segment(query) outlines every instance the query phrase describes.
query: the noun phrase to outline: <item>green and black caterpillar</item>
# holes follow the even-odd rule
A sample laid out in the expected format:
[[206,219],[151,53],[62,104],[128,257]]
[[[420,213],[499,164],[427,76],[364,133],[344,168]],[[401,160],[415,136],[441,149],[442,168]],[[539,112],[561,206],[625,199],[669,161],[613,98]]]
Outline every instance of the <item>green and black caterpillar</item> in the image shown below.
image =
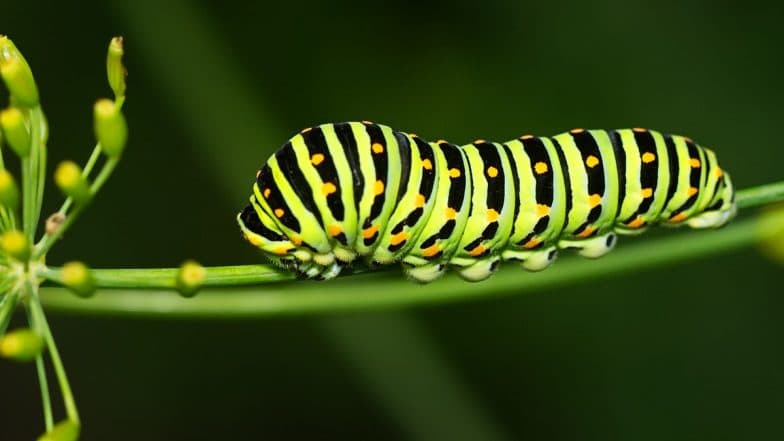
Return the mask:
[[643,129],[595,130],[576,129],[551,137],[525,136],[503,143],[480,140],[460,146],[444,141],[428,142],[415,135],[396,131],[383,125],[365,121],[322,125],[303,130],[283,145],[258,172],[249,204],[237,217],[245,238],[276,263],[309,278],[332,279],[357,257],[379,266],[401,261],[406,275],[419,282],[431,282],[451,266],[466,280],[479,281],[491,275],[501,261],[517,260],[528,270],[542,270],[554,261],[558,249],[573,248],[586,257],[601,257],[615,246],[617,234],[637,234],[657,223],[676,225],[685,223],[694,228],[721,227],[736,211],[730,176],[719,167],[714,151],[697,145],[690,138]]

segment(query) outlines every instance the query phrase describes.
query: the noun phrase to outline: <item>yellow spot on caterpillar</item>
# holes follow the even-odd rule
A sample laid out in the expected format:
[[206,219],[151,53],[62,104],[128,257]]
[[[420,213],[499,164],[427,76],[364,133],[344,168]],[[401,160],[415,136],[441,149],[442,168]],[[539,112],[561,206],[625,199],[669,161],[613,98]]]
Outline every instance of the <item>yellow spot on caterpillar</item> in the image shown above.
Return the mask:
[[456,211],[454,208],[448,207],[447,207],[445,211],[445,216],[447,220],[452,220],[456,218]]
[[336,185],[330,182],[327,182],[322,185],[322,195],[327,196],[337,191]]
[[418,208],[423,207],[425,204],[425,196],[421,194],[418,194],[416,197],[415,202],[415,206]]
[[535,238],[530,238],[526,243],[521,246],[526,249],[530,249],[534,248],[540,244],[539,240]]
[[635,132],[638,133],[642,133],[646,132],[646,129],[637,127],[636,127],[632,129],[634,133]]
[[492,178],[497,177],[498,173],[498,169],[492,166],[491,166],[487,168],[487,175]]
[[246,235],[245,238],[253,245],[258,247],[262,245],[263,241],[262,240],[259,236],[255,235]]
[[311,160],[312,164],[317,166],[323,162],[325,158],[325,156],[324,155],[320,153],[316,153],[311,156]]
[[483,144],[487,142],[485,139],[477,139],[473,141],[473,144]]
[[715,171],[715,174],[717,178],[721,178],[723,176],[723,172],[722,169],[717,167]]
[[378,143],[373,143],[371,147],[372,151],[376,154],[380,154],[384,152],[384,148],[382,144]]
[[536,212],[539,217],[542,217],[550,214],[550,208],[548,205],[542,204],[537,204],[536,208]]
[[701,165],[701,163],[699,159],[697,158],[690,158],[689,163],[691,168],[699,168]]
[[676,215],[671,217],[670,220],[672,222],[680,222],[686,219],[686,214],[683,212],[681,212]]
[[418,136],[417,134],[413,133],[412,133],[408,135],[412,138],[417,138]]
[[267,188],[266,187],[263,191],[263,194],[264,198],[269,198],[269,197],[271,193],[271,189]]
[[302,239],[299,235],[295,235],[290,238],[291,242],[298,246],[302,244],[303,240]]
[[447,141],[443,139],[440,139],[436,141],[436,144],[448,144],[448,141]]
[[486,247],[482,244],[480,243],[469,252],[471,256],[475,257],[480,255],[486,251]]
[[396,234],[392,236],[391,235],[390,244],[393,245],[398,245],[403,242],[408,238],[408,234],[404,231],[401,232]]
[[644,198],[648,198],[652,197],[653,193],[653,192],[652,188],[643,188],[641,191],[641,196]]
[[379,195],[383,194],[385,186],[384,187],[384,182],[380,180],[376,180],[374,184],[374,195],[378,196]]
[[340,224],[333,224],[328,227],[328,232],[331,237],[335,237],[342,233],[342,228]]
[[437,254],[441,251],[439,244],[435,244],[431,246],[425,249],[424,249],[422,253],[424,257],[431,257]]
[[285,246],[277,246],[273,251],[273,253],[278,255],[282,255],[286,254],[289,248]]
[[494,222],[498,220],[499,214],[496,210],[492,209],[488,209],[486,214],[487,216],[487,221],[490,222]]
[[582,231],[578,234],[575,236],[582,238],[586,238],[588,237],[596,231],[596,228],[590,226],[588,227],[587,227]]
[[586,130],[582,128],[575,128],[571,130],[570,131],[571,134],[577,134],[582,133]]
[[257,170],[256,175],[255,174],[256,178],[258,178],[260,174],[260,170]]
[[363,238],[365,239],[369,239],[371,238],[378,232],[379,228],[377,225],[373,225],[363,230]]
[[683,136],[683,138],[686,142],[693,143],[693,139],[689,137],[685,136]]
[[590,155],[585,161],[586,165],[590,168],[592,168],[599,164],[599,160],[596,156],[592,155]]
[[601,195],[597,194],[593,194],[591,195],[590,195],[588,200],[589,204],[591,207],[595,207],[600,204],[601,204],[602,199]]
[[449,176],[452,178],[457,178],[461,176],[461,173],[459,169],[455,168],[451,168],[450,170],[449,168]]
[[303,134],[308,132],[312,130],[312,127],[309,127],[302,129],[300,133],[304,133]]
[[280,208],[276,208],[274,211],[274,213],[276,217],[281,218],[284,216],[285,212],[284,210]]
[[368,125],[371,124],[375,124],[371,121],[367,120],[365,120],[360,121],[364,124]]
[[431,160],[429,158],[425,158],[422,162],[423,169],[430,170],[433,168]]
[[655,154],[654,154],[650,152],[645,152],[642,156],[641,158],[643,163],[649,163],[653,162],[656,158]]
[[523,140],[533,139],[534,137],[534,135],[527,134],[522,136],[519,138]]
[[644,221],[641,216],[638,215],[635,219],[628,223],[626,225],[631,228],[639,228],[644,225]]
[[538,162],[534,165],[534,169],[537,175],[538,174],[542,174],[547,173],[549,169],[548,165],[544,162]]
[[694,187],[690,187],[687,191],[687,195],[690,197],[698,193],[698,189]]

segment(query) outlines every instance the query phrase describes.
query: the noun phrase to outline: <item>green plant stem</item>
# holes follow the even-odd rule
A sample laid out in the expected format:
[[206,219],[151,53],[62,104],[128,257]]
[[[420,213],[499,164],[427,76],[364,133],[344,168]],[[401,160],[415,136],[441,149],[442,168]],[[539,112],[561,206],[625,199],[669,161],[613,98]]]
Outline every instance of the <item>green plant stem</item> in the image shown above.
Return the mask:
[[[157,268],[153,269],[121,269],[91,270],[97,287],[123,288],[175,288],[179,268]],[[295,280],[296,276],[292,272],[279,270],[270,265],[246,265],[211,267],[206,267],[206,278],[203,286],[220,286],[249,285],[279,281]],[[62,277],[60,268],[48,268],[41,270],[38,274],[49,280],[61,283]]]
[[100,190],[115,168],[118,162],[119,158],[109,158],[105,163],[103,168],[90,187],[90,197],[88,201],[83,204],[78,205],[74,208],[73,212],[68,215],[62,225],[51,235],[45,234],[35,247],[33,259],[37,259],[46,254],[51,247],[64,233],[74,222],[85,208]]
[[[98,269],[92,271],[97,286],[103,288],[174,288],[178,268],[161,268],[157,269]],[[292,280],[296,278],[293,273],[281,270],[271,265],[260,264],[214,267],[206,267],[205,287],[248,285]],[[746,207],[762,204],[777,200],[784,199],[784,181],[738,192],[737,200],[739,205]],[[47,268],[38,273],[47,279],[60,283],[61,278],[60,270],[56,268]]]
[[775,202],[781,202],[784,198],[784,180],[778,182],[761,185],[755,187],[739,190],[736,196],[736,202],[739,209],[764,205]]
[[18,296],[17,292],[12,292],[7,294],[0,299],[0,337],[4,334],[7,327],[10,321],[17,302]]
[[31,171],[35,179],[33,183],[34,187],[33,195],[31,197],[33,204],[30,237],[31,243],[34,238],[40,215],[45,187],[46,177],[47,149],[44,139],[43,131],[46,130],[45,125],[46,123],[41,106],[32,109],[32,121],[33,127],[38,127],[38,131],[33,131],[34,139],[37,143],[34,152],[35,156],[35,160],[32,164],[33,168]]
[[22,178],[22,225],[24,233],[27,235],[29,240],[31,241],[34,239],[30,233],[30,229],[29,225],[32,218],[32,200],[31,198],[33,194],[31,169],[31,158],[32,154],[31,154],[21,160]]
[[80,425],[80,421],[78,412],[70,385],[54,339],[47,321],[37,293],[28,299],[31,312],[36,322],[40,324],[42,335],[46,343],[58,381],[66,410],[67,418]]
[[[35,359],[36,368],[38,377],[42,400],[42,404],[46,429],[48,431],[52,429],[54,423],[53,414],[47,376],[42,351]],[[43,333],[41,325],[32,313],[31,309],[28,304],[27,310],[28,322],[33,330],[41,336]],[[33,289],[32,285],[29,281],[24,285],[27,292],[28,299],[32,298]]]
[[34,239],[37,213],[36,208],[36,203],[38,195],[39,176],[38,172],[39,168],[41,144],[42,115],[40,106],[37,106],[30,110],[30,135],[31,141],[29,154],[22,159],[23,215],[23,229],[31,243]]
[[422,304],[430,304],[526,293],[552,288],[612,275],[650,269],[657,266],[670,265],[689,259],[731,251],[758,241],[762,237],[758,218],[736,222],[724,229],[677,234],[664,238],[626,246],[600,259],[594,260],[573,258],[558,262],[550,269],[537,273],[524,272],[517,268],[502,268],[496,275],[479,285],[463,281],[453,274],[447,274],[444,278],[425,286],[416,285],[397,274],[364,274],[330,281],[328,286],[318,282],[286,282],[246,288],[207,288],[191,299],[182,298],[171,290],[148,290],[116,289],[101,291],[91,300],[79,299],[64,288],[42,288],[42,300],[50,310],[86,314],[109,314],[131,316],[155,316],[199,318],[206,317],[254,317],[383,308],[399,308]]

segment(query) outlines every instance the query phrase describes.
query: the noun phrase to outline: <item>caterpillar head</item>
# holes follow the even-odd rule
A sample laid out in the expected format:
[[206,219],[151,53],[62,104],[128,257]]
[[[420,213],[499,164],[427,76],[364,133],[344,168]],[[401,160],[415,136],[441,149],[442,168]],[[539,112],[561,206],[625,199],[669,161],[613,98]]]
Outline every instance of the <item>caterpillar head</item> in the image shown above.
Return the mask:
[[704,228],[719,227],[725,224],[735,216],[737,211],[737,207],[735,201],[735,191],[728,173],[721,173],[719,184],[719,189],[712,201],[708,202],[712,204],[702,213],[688,221],[688,225],[693,228]]

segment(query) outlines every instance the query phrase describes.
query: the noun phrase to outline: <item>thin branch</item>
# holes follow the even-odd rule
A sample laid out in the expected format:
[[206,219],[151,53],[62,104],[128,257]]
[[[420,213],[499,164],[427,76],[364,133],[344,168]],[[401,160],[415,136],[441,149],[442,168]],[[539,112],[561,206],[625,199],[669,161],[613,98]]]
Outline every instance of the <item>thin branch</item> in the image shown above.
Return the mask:
[[[35,357],[36,370],[38,377],[42,401],[42,405],[46,430],[50,431],[54,424],[53,414],[48,382],[44,361],[44,351]],[[27,311],[28,321],[32,329],[37,333],[43,337],[44,333],[41,323],[37,319],[28,304]],[[33,288],[29,281],[25,284],[25,288],[28,298],[32,298]]]
[[116,289],[99,291],[95,297],[88,300],[78,298],[64,288],[43,288],[41,298],[48,310],[84,314],[102,314],[132,316],[157,316],[192,318],[223,317],[240,318],[384,308],[399,308],[422,304],[430,304],[529,293],[616,274],[647,270],[659,266],[669,265],[707,255],[714,255],[738,249],[758,241],[761,236],[758,218],[736,222],[724,229],[677,234],[664,238],[626,246],[600,259],[594,260],[573,258],[558,262],[550,269],[537,273],[530,273],[506,265],[494,276],[480,285],[463,281],[451,273],[442,279],[425,286],[416,285],[397,274],[377,273],[346,277],[325,283],[317,282],[285,282],[253,287],[235,288],[209,288],[189,299],[180,297],[173,290],[146,290]]
[[[143,268],[141,269],[97,269],[92,271],[97,288],[156,288],[173,289],[179,268]],[[271,265],[259,264],[255,265],[244,265],[213,267],[206,268],[206,276],[203,286],[208,287],[252,285],[292,280],[296,278],[294,274]],[[737,192],[737,203],[742,207],[749,207],[784,199],[784,182],[779,182]],[[38,273],[48,280],[63,283],[59,268],[48,268]],[[354,274],[365,272],[360,268],[352,273]]]
[[39,326],[47,348],[49,352],[58,382],[68,418],[76,424],[80,423],[79,415],[68,379],[50,328],[47,321],[39,299],[38,293],[32,296],[28,300],[32,315]]

